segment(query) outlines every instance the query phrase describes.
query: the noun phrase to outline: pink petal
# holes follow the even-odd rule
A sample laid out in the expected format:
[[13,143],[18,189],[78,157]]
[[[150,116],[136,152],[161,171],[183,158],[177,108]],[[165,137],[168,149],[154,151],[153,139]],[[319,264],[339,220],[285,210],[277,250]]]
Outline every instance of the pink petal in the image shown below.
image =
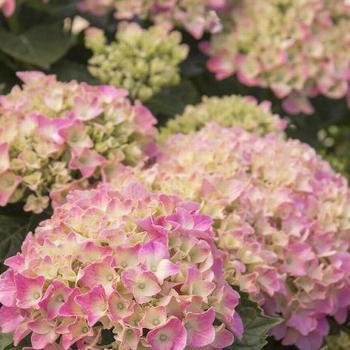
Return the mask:
[[116,274],[115,270],[111,266],[111,259],[108,259],[104,262],[100,262],[91,264],[82,270],[82,276],[78,281],[81,285],[92,289],[94,287],[101,285],[103,286],[107,295],[110,295],[113,291],[113,285],[116,278]]
[[32,333],[31,337],[31,341],[33,349],[47,349],[55,342],[58,337],[58,333],[57,335],[54,331],[52,331],[46,334],[40,334]]
[[14,306],[15,306],[16,302],[16,288],[14,280],[14,275],[13,270],[10,269],[6,271],[0,276],[0,302],[1,304],[9,307]]
[[222,56],[217,56],[215,57],[211,57],[208,61],[207,66],[208,64],[208,70],[216,74],[215,75],[216,79],[221,80],[225,79],[229,77],[234,73],[235,69],[234,59],[230,57],[231,58],[229,58]]
[[22,179],[20,176],[17,176],[13,173],[8,171],[1,174],[0,175],[0,206],[5,206],[8,202],[15,191],[18,185],[21,183]]
[[31,332],[29,328],[28,327],[28,322],[24,322],[20,324],[19,325],[15,330],[13,336],[13,344],[16,346]]
[[228,347],[233,344],[234,340],[234,337],[232,333],[226,329],[224,324],[222,324],[222,325],[215,329],[215,339],[211,346],[216,349],[224,349]]
[[169,257],[169,252],[167,247],[162,243],[155,241],[150,241],[143,245],[141,250],[140,253],[140,257],[142,260],[147,262],[148,268],[151,268],[153,263],[157,263],[161,260]]
[[[25,259],[23,255],[19,254],[16,255],[11,257],[10,257],[5,260],[4,264],[12,269],[17,272],[21,272],[24,270],[25,266]],[[29,237],[29,235],[26,236]],[[1,286],[0,289],[1,291]],[[0,301],[1,303],[1,298]]]
[[24,320],[24,318],[21,314],[20,310],[16,307],[10,307],[2,306],[0,310],[0,324],[1,332],[4,333],[10,333],[15,331],[18,327]]
[[202,279],[202,275],[198,269],[191,267],[190,267],[187,272],[187,276],[185,284],[182,286],[181,291],[190,295],[202,297],[204,300],[214,291],[215,287],[215,283]]
[[92,326],[104,316],[106,315],[107,311],[107,299],[104,288],[102,286],[98,286],[93,288],[90,292],[76,297],[76,301],[82,308],[87,315],[88,321],[89,326]]
[[180,269],[177,265],[173,263],[169,260],[168,259],[164,259],[160,261],[157,267],[155,274],[160,282],[161,284],[163,280],[170,276],[172,276],[176,274],[180,271]]
[[113,100],[118,99],[122,99],[126,98],[129,94],[128,90],[119,88],[119,89],[113,87],[109,85],[102,85],[98,86],[99,93],[100,92],[102,97],[106,103],[111,103]]
[[10,17],[15,11],[16,5],[16,1],[14,0],[5,0],[4,4],[2,6],[2,10],[4,14],[6,17]]
[[81,339],[89,336],[93,336],[93,329],[89,327],[85,319],[77,319],[74,323],[69,326],[69,331],[68,333],[63,335],[62,338],[62,344],[65,350],[67,350],[71,348],[71,346]]
[[64,138],[60,134],[60,130],[65,128],[73,122],[69,119],[60,118],[54,119],[50,119],[41,115],[37,115],[32,118],[38,123],[38,134],[48,141],[60,145],[64,143]]
[[80,148],[82,149],[87,148],[91,148],[93,145],[93,143],[84,127],[84,123],[80,121],[76,120],[73,122],[65,128],[59,131],[60,135],[64,138],[66,143],[73,148]]
[[124,269],[131,267],[135,267],[139,264],[138,255],[138,254],[140,250],[140,245],[134,245],[136,246],[128,247],[118,247],[115,249],[116,265],[118,267],[120,267]]
[[178,318],[174,317],[170,317],[167,323],[148,332],[146,339],[151,346],[153,350],[181,350],[185,349],[187,339],[186,330],[182,323]]
[[317,319],[306,313],[300,312],[302,313],[294,313],[291,317],[287,322],[287,326],[292,327],[302,334],[302,335],[306,336],[317,328]]
[[158,294],[161,290],[158,284],[157,278],[154,274],[150,272],[146,272],[136,269],[128,269],[123,272],[121,278],[122,282],[127,289],[132,292],[137,302],[142,303],[148,302],[152,296]]
[[211,308],[206,311],[202,313],[187,313],[185,320],[185,325],[187,332],[187,345],[191,347],[203,347],[209,345],[214,341],[215,337],[215,329],[213,325],[215,318],[215,310]]
[[79,120],[86,121],[93,119],[94,119],[100,115],[104,111],[100,103],[96,97],[92,98],[87,98],[79,97],[79,96],[75,98],[74,103],[73,115]]
[[84,314],[81,308],[76,302],[75,297],[81,294],[79,289],[75,288],[71,294],[68,297],[66,301],[60,308],[57,313],[61,316],[72,317],[83,316]]
[[150,135],[154,135],[156,131],[157,130],[153,127],[157,122],[156,118],[153,116],[149,109],[148,109],[140,103],[136,102],[134,107],[135,111],[135,124],[137,128],[138,131],[143,134]]
[[110,317],[112,321],[118,321],[132,315],[134,311],[134,306],[135,304],[129,300],[122,297],[116,292],[113,292],[110,296],[108,300],[108,310]]
[[45,281],[45,278],[41,276],[36,278],[28,278],[17,273],[14,278],[15,283],[17,291],[17,306],[25,309],[37,306],[40,301],[42,297],[42,292]]
[[152,306],[147,309],[146,308],[145,314],[141,322],[143,328],[152,329],[156,328],[165,323],[167,319],[167,314],[166,309],[164,306],[152,307]]
[[73,154],[73,156],[69,163],[69,169],[75,169],[80,170],[84,178],[91,177],[95,171],[97,167],[104,165],[106,161],[104,157],[97,153],[96,151],[84,148],[81,152]]
[[9,147],[8,143],[4,143],[0,144],[0,174],[8,170],[10,165],[9,154]]
[[47,314],[48,320],[52,320],[59,314],[59,310],[66,301],[73,290],[65,286],[62,282],[54,280],[47,290],[43,298],[40,302],[39,305],[42,309],[46,310]]
[[31,338],[32,347],[35,349],[46,349],[47,346],[53,344],[59,335],[55,331],[55,323],[51,323],[44,319],[36,319],[36,320],[28,323],[28,328],[33,332]]

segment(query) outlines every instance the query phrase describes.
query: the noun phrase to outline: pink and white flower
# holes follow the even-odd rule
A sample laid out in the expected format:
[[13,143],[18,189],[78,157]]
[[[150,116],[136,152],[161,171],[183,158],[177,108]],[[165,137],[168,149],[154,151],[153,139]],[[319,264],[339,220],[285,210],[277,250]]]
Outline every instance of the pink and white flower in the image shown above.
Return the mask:
[[[14,343],[18,344],[23,338],[30,335],[32,349],[60,349],[67,350],[74,346],[80,349],[92,349],[101,342],[102,333],[109,332],[114,338],[113,347],[136,349],[140,346],[156,349],[183,350],[187,348],[213,346],[217,349],[222,349],[221,344],[228,346],[232,344],[236,335],[241,333],[238,315],[235,311],[239,297],[224,280],[223,259],[224,253],[219,251],[214,244],[210,218],[199,213],[199,206],[192,202],[184,202],[174,196],[151,193],[141,184],[131,179],[117,190],[107,184],[101,184],[95,189],[84,191],[74,191],[69,194],[65,203],[55,208],[53,216],[38,227],[34,235],[28,235],[19,254],[6,260],[5,264],[10,268],[0,276],[0,328],[3,333],[14,332]],[[220,343],[216,334],[223,334],[224,338]]]
[[24,82],[21,87],[15,86],[9,94],[0,97],[0,113],[1,117],[0,136],[0,206],[4,206],[10,202],[24,202],[24,210],[40,213],[50,204],[49,195],[55,204],[72,188],[82,186],[89,178],[102,179],[107,168],[125,162],[129,164],[144,163],[148,157],[146,153],[149,144],[153,144],[156,131],[154,127],[156,120],[148,109],[138,102],[133,104],[128,100],[127,91],[109,86],[92,86],[74,81],[66,83],[57,81],[55,76],[44,74],[40,72],[17,72],[18,77]]
[[[226,279],[232,284],[236,284],[262,306],[268,314],[281,316],[285,322],[275,328],[272,334],[286,345],[296,345],[302,350],[317,350],[328,331],[328,317],[334,317],[340,324],[346,320],[350,304],[349,291],[350,243],[350,193],[346,179],[334,172],[328,163],[322,160],[311,147],[296,140],[285,140],[273,134],[263,137],[249,133],[239,128],[224,128],[211,122],[199,131],[187,135],[175,134],[161,145],[156,163],[147,169],[134,171],[134,175],[152,188],[156,188],[165,193],[178,195],[186,199],[200,201],[203,212],[210,214],[215,223],[215,244],[226,253],[219,263],[208,254],[211,248],[207,237],[200,232],[202,227],[205,233],[209,218],[188,217],[188,212],[179,210],[168,218],[168,223],[180,234],[191,232],[190,239],[187,235],[179,239],[181,246],[180,251],[189,261],[198,263],[196,267],[192,266],[182,273],[185,277],[184,283],[175,290],[213,302],[216,315],[220,314],[222,319],[229,319],[226,324],[233,324],[237,335],[242,334],[242,324],[234,312],[239,297],[236,292],[226,286],[216,289],[210,273],[202,277],[208,266],[220,268],[220,263],[224,263]],[[177,295],[172,294],[160,304],[171,307],[177,314],[181,313],[181,301]],[[204,243],[193,245],[192,237],[204,237]],[[216,331],[224,335],[225,339],[230,339],[232,335],[219,327]],[[216,338],[210,346],[214,349],[221,339]],[[211,335],[215,332],[211,329],[206,332]],[[215,273],[217,279],[220,273]]]
[[241,83],[248,86],[258,86],[264,88],[270,88],[278,98],[283,99],[282,103],[285,110],[291,114],[311,114],[315,111],[309,99],[319,95],[324,95],[329,98],[346,98],[349,92],[349,68],[350,60],[349,47],[350,43],[348,32],[350,9],[349,2],[341,0],[297,0],[283,3],[282,8],[279,3],[266,0],[259,1],[251,0],[246,0],[239,6],[233,6],[227,10],[222,18],[223,23],[222,30],[213,34],[209,43],[201,44],[205,53],[209,55],[208,67],[216,76],[220,80],[236,74]]

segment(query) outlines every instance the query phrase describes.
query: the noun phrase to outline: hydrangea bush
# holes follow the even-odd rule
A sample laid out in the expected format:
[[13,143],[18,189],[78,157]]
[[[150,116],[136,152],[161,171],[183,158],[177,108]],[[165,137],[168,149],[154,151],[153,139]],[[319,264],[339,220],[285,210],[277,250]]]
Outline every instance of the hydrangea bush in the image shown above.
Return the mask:
[[259,135],[266,135],[273,132],[282,134],[286,123],[277,115],[272,113],[270,109],[271,105],[268,101],[258,104],[254,98],[241,96],[233,96],[215,97],[203,97],[202,102],[196,106],[188,105],[183,113],[174,117],[167,122],[166,126],[162,128],[159,136],[161,140],[166,139],[170,136],[177,133],[187,134],[199,130],[209,122],[215,122],[224,127],[239,127]]
[[[350,1],[343,0],[0,0],[0,107],[0,349],[93,350],[103,349],[126,350],[263,350],[289,349],[312,350],[349,350],[350,264],[350,195],[348,183],[337,171],[350,178],[348,148],[350,92]],[[308,142],[315,150],[300,141],[287,140],[288,136]],[[153,113],[162,125],[158,134]]]
[[84,11],[88,11],[98,15],[105,13],[109,9],[115,9],[117,19],[131,19],[135,16],[144,19],[149,19],[155,22],[168,23],[174,26],[184,27],[195,39],[200,39],[206,31],[213,33],[221,30],[221,23],[218,13],[222,12],[228,5],[229,0],[172,0],[168,1],[150,0],[83,0],[80,4],[80,9]]
[[121,162],[133,164],[145,158],[144,149],[153,140],[155,119],[147,108],[138,102],[131,104],[127,97],[128,91],[107,86],[91,86],[85,83],[80,84],[75,81],[64,83],[57,81],[55,77],[37,72],[17,73],[24,83],[22,87],[17,86],[13,88],[10,94],[0,97],[0,206],[15,202],[25,202],[24,210],[39,213],[49,205],[49,195],[56,203],[69,190],[83,185],[89,179],[99,179],[103,173],[103,169],[110,163]]
[[116,38],[111,44],[107,44],[106,37],[102,31],[96,28],[91,28],[87,31],[86,40],[86,45],[93,50],[94,55],[89,61],[89,69],[90,73],[101,81],[101,82],[128,89],[133,98],[138,98],[144,101],[150,99],[152,96],[160,91],[162,87],[176,85],[180,82],[179,65],[186,57],[188,52],[187,46],[180,44],[182,35],[178,32],[169,32],[169,27],[162,25],[154,26],[148,29],[143,29],[138,25],[134,23],[122,23],[117,31]]
[[322,160],[311,147],[296,140],[286,141],[274,135],[261,137],[238,128],[226,129],[212,122],[198,132],[187,135],[174,135],[163,145],[157,163],[142,173],[135,173],[154,189],[167,193],[174,193],[188,199],[200,201],[204,212],[214,218],[218,246],[231,256],[225,267],[226,277],[230,283],[238,285],[263,307],[268,314],[282,316],[284,322],[273,330],[273,335],[285,345],[295,344],[300,350],[319,350],[323,340],[330,330],[326,317],[334,317],[340,324],[346,320],[350,303],[349,265],[350,213],[350,196],[347,181],[332,170],[328,163]]
[[104,184],[94,190],[75,191],[68,195],[66,203],[55,209],[53,216],[38,227],[34,235],[28,235],[19,254],[6,260],[5,264],[10,268],[0,277],[0,325],[2,332],[14,332],[14,346],[18,345],[23,338],[30,334],[32,349],[97,349],[107,331],[110,336],[110,343],[104,343],[103,349],[152,349],[156,350],[208,349],[222,349],[232,344],[236,336],[240,337],[243,331],[240,317],[235,309],[239,302],[239,294],[230,287],[224,279],[223,264],[223,253],[215,247],[211,217],[198,213],[199,205],[193,202],[185,202],[174,196],[150,193],[138,183],[130,182],[118,192]]
[[284,99],[283,104],[286,110],[291,114],[299,113],[312,114],[314,110],[308,99],[320,94],[332,98],[340,98],[346,96],[349,90],[350,38],[348,29],[350,24],[350,4],[343,0],[272,0],[257,1],[253,0],[243,0],[238,2],[230,14],[225,19],[225,30],[213,37],[209,46],[204,47],[211,57],[208,63],[208,67],[219,80],[236,73],[238,78],[243,84],[270,88],[278,98]]

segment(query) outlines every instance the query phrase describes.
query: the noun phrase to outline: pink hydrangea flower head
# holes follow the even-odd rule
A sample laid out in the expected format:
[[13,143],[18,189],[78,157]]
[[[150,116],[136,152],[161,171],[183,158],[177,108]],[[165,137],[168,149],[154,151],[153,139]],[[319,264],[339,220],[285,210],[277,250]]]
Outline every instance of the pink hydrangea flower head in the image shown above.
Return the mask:
[[[350,304],[349,291],[350,193],[346,179],[334,172],[328,163],[322,160],[311,147],[296,140],[286,140],[275,134],[260,136],[238,128],[226,128],[211,122],[195,133],[173,135],[161,145],[156,164],[142,171],[134,171],[134,175],[152,188],[164,193],[175,194],[187,199],[200,202],[203,212],[214,219],[218,247],[228,254],[224,261],[226,277],[231,284],[236,284],[262,306],[268,314],[281,316],[285,322],[274,330],[275,337],[282,340],[285,345],[295,344],[302,350],[316,350],[328,331],[327,317],[333,317],[339,322],[345,322]],[[220,309],[213,308],[228,318],[237,301],[224,287],[210,295],[212,287],[210,282],[197,279],[200,269],[188,268],[187,281],[181,290],[191,293],[194,289],[204,298],[219,300]],[[183,228],[193,230],[193,224],[184,216],[172,215]],[[188,254],[196,261],[202,261],[207,248],[197,246],[196,254]],[[182,245],[192,247],[190,239]],[[206,332],[207,336],[214,334],[212,329]],[[195,340],[201,341],[196,335]]]
[[179,26],[185,28],[195,39],[200,39],[205,32],[215,33],[223,29],[219,15],[230,5],[230,0],[171,0],[167,1],[151,0],[81,0],[80,5],[80,9],[84,11],[88,11],[98,15],[105,13],[109,10],[115,10],[115,18],[124,20],[131,19],[136,16],[144,19],[148,19],[158,23],[168,23],[172,26]]
[[108,86],[92,86],[74,81],[66,83],[57,81],[56,77],[38,72],[19,72],[18,76],[23,82],[22,88],[16,85],[8,95],[0,96],[0,207],[10,202],[25,202],[24,210],[39,213],[49,205],[49,195],[56,204],[70,189],[84,186],[90,179],[101,179],[105,169],[111,163],[123,162],[133,164],[147,159],[146,151],[155,134],[155,117],[140,103],[132,104],[127,97],[128,91]]
[[213,35],[209,44],[202,45],[209,57],[208,68],[216,75],[217,79],[223,79],[235,74],[241,83],[250,86],[257,86],[271,89],[278,98],[283,99],[283,106],[288,113],[295,114],[301,113],[312,114],[314,110],[309,99],[319,95],[337,99],[346,97],[349,90],[350,38],[348,30],[350,22],[350,6],[347,1],[339,0],[290,0],[264,1],[245,0],[225,12],[223,30]]
[[55,208],[53,216],[38,227],[34,235],[28,235],[19,254],[6,260],[5,264],[10,268],[0,276],[0,328],[3,333],[14,332],[14,345],[29,335],[33,349],[70,349],[75,345],[79,350],[90,348],[101,342],[102,333],[109,332],[114,341],[107,348],[144,348],[178,350],[201,347],[221,349],[232,344],[236,336],[241,336],[240,317],[235,309],[239,302],[239,296],[223,278],[223,253],[215,245],[210,217],[199,213],[199,204],[181,201],[178,197],[149,192],[143,185],[131,179],[117,190],[108,184],[101,184],[95,189],[83,191],[77,190],[70,193],[65,203]]

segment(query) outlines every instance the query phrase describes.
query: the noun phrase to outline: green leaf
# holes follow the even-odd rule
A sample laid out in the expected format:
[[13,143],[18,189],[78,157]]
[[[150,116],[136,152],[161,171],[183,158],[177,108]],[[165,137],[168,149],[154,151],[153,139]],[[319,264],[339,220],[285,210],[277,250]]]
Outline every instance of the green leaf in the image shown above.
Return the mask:
[[7,212],[5,209],[0,212],[0,264],[7,258],[16,254],[20,249],[23,241],[28,232],[33,231],[36,227],[40,221],[47,217],[47,214],[36,215],[34,214],[21,213],[21,211],[15,215]]
[[191,104],[195,104],[200,101],[200,97],[194,85],[188,80],[183,80],[180,85],[173,87],[164,88],[160,93],[155,96],[149,101],[148,100],[146,104],[151,110],[154,114],[159,114],[164,116],[169,117],[182,113],[186,105]]
[[0,333],[0,350],[4,349],[12,343],[12,334],[4,334]]
[[56,64],[52,66],[52,68],[50,72],[56,74],[60,81],[67,81],[76,80],[80,82],[85,82],[94,85],[100,84],[98,80],[91,76],[87,69],[86,65],[67,60],[68,59],[63,59]]
[[241,317],[244,325],[244,333],[242,339],[237,339],[232,346],[227,349],[234,350],[260,350],[267,344],[267,340],[268,334],[271,328],[279,324],[282,321],[278,318],[272,317],[265,315],[262,309],[255,303],[250,300],[247,293],[240,292],[241,297],[241,301],[237,311]]
[[1,334],[0,332],[0,350],[21,350],[25,347],[31,347],[31,345],[30,336],[28,340],[28,335],[23,341],[22,339],[21,343],[16,346],[13,345],[13,334]]
[[34,65],[42,68],[47,69],[55,62],[65,55],[73,43],[73,37],[63,29],[63,22],[54,22],[56,23],[42,24],[31,28],[27,31],[21,34],[17,35],[0,28],[0,50],[6,54],[22,62]]
[[197,76],[205,72],[206,68],[206,58],[203,54],[197,53],[196,54],[190,55],[181,65],[181,74],[185,76],[190,77]]
[[4,94],[8,92],[11,88],[17,81],[16,74],[15,76],[15,71],[11,68],[8,66],[12,64],[11,63],[7,61],[7,57],[0,52],[0,94]]
[[8,257],[17,253],[20,248],[23,241],[28,228],[30,219],[22,217],[7,216],[0,214],[0,256],[1,262]]
[[41,0],[27,0],[26,5],[31,7],[37,10],[45,12],[56,17],[66,18],[67,17],[71,17],[77,13],[77,3],[80,1],[74,0],[51,0],[48,2],[44,2]]
[[12,342],[12,334],[4,334],[0,333],[0,350],[2,350],[9,346]]

